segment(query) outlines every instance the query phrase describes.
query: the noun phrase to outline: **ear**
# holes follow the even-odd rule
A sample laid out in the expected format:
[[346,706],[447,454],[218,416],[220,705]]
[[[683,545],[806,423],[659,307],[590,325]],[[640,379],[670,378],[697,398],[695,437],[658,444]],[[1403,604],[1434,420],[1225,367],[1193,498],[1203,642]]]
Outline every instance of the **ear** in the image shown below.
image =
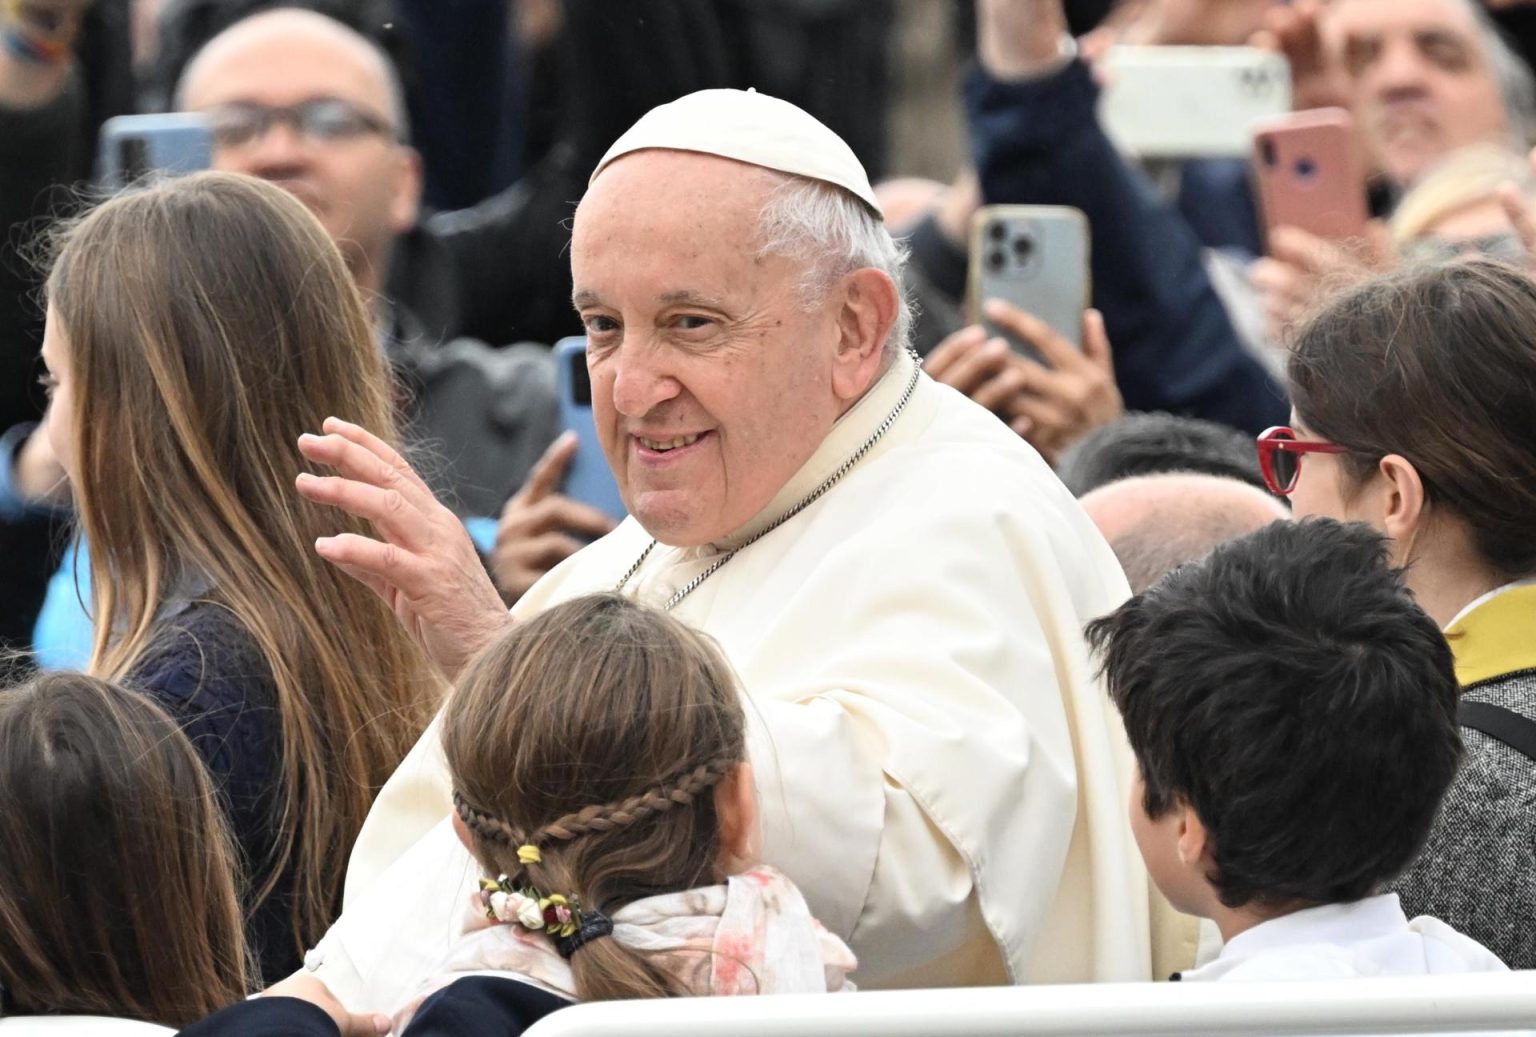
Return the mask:
[[390,200],[389,213],[391,228],[396,234],[405,233],[415,225],[419,217],[421,199],[424,187],[424,177],[421,157],[415,149],[402,145],[397,147],[395,189]]
[[743,762],[724,776],[714,789],[716,814],[719,826],[720,854],[717,866],[723,875],[739,873],[757,864],[761,853],[761,839],[756,787],[750,763]]
[[899,299],[898,289],[888,274],[873,268],[862,268],[844,276],[842,283],[842,297],[837,318],[838,341],[834,360],[833,389],[840,401],[848,405],[863,395],[880,371],[886,342],[895,323]]
[[[1186,803],[1180,801],[1174,808],[1178,815],[1177,830],[1178,834],[1177,847],[1177,855],[1180,863],[1187,867],[1194,867],[1203,863],[1206,857],[1209,847],[1208,831],[1194,810]],[[1199,869],[1203,875],[1206,869],[1202,865]]]
[[471,855],[475,855],[475,845],[474,838],[461,817],[456,812],[450,815],[453,831],[460,842]]
[[[1379,462],[1378,469],[1382,477],[1385,495],[1383,501],[1382,529],[1397,545],[1412,545],[1423,523],[1426,500],[1422,480],[1412,464],[1399,455],[1388,455]],[[1406,563],[1409,559],[1401,558],[1400,563]]]

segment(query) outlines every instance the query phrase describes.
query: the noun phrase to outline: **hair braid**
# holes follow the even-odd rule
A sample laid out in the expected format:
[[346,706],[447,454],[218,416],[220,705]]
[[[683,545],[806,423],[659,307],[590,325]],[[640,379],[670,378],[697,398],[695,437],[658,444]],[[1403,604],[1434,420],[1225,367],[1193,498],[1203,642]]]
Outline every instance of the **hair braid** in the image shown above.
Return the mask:
[[698,794],[714,785],[735,765],[734,761],[721,759],[697,767],[672,783],[661,785],[616,803],[592,806],[564,816],[537,830],[530,839],[536,846],[550,841],[573,839],[588,832],[606,832],[626,827],[655,814],[667,811],[676,806],[689,806]]
[[472,833],[489,841],[511,847],[516,847],[528,841],[515,828],[498,818],[473,806],[461,793],[455,790],[453,794],[453,802],[458,816]]

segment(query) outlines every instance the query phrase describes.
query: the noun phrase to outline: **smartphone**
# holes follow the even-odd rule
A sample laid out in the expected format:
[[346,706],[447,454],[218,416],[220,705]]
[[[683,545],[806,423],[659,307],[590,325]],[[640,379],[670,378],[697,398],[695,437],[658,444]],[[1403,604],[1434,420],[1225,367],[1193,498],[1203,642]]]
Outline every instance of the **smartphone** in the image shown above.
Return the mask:
[[1280,226],[1292,226],[1324,238],[1337,240],[1358,237],[1364,232],[1368,217],[1365,167],[1350,113],[1338,107],[1295,112],[1257,127],[1253,140],[1253,172],[1267,234]]
[[567,469],[563,492],[568,497],[601,510],[616,520],[622,520],[627,514],[617,483],[597,436],[592,409],[592,391],[586,359],[586,339],[576,335],[560,340],[554,347],[558,399],[563,427],[577,433],[578,445]]
[[152,172],[183,174],[210,168],[212,161],[212,135],[206,117],[197,113],[170,113],[166,114],[120,116],[107,120],[101,127],[97,160],[98,178],[103,185],[112,189],[120,188]]
[[1101,94],[1098,117],[1107,135],[1125,152],[1144,158],[1247,157],[1253,128],[1257,122],[1283,115],[1292,109],[1292,82],[1288,62],[1281,55],[1250,47],[1156,46],[1120,46],[1110,47],[1103,65],[1107,83]]
[[988,298],[998,298],[1024,309],[1081,349],[1083,315],[1090,299],[1089,232],[1087,217],[1079,210],[1068,206],[982,206],[972,219],[968,287],[970,314],[992,334],[1006,338],[1016,351],[1039,361],[1035,347],[999,329],[984,317],[982,305]]

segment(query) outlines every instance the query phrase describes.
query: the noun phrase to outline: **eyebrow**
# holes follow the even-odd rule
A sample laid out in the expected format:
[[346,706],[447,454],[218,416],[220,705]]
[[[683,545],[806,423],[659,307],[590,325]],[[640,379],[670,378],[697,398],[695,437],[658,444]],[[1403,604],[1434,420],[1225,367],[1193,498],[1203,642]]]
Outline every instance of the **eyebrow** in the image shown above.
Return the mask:
[[[686,289],[664,292],[658,299],[664,305],[693,305],[716,309],[723,309],[723,303],[717,298]],[[596,292],[589,289],[579,289],[572,293],[572,304],[578,309],[589,306],[601,305],[601,298]]]

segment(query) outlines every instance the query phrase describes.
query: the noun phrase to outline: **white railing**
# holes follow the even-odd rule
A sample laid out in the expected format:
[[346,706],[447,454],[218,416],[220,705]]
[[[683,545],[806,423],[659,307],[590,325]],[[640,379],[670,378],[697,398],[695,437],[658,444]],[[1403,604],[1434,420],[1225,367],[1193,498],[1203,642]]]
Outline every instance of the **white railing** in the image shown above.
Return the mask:
[[1237,1037],[1303,1037],[1309,1035],[1461,1034],[1536,1030],[1536,971],[1511,973],[1286,983],[1154,983],[900,991],[837,995],[682,999],[578,1005],[555,1013],[527,1031],[529,1037],[997,1037],[1021,1035],[1032,1037],[1161,1037],[1222,1034]]

